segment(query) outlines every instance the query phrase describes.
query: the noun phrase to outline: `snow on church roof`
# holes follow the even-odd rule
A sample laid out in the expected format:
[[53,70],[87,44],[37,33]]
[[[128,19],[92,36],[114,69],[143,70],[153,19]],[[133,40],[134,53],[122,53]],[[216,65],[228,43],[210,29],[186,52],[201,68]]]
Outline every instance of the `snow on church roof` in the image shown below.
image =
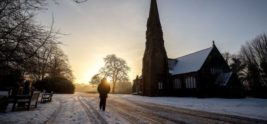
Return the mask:
[[[169,72],[173,75],[182,74],[184,73],[195,72],[201,69],[202,66],[207,58],[209,54],[213,48],[214,47],[209,47],[211,48],[204,49],[200,51],[183,56],[175,59],[177,63],[171,67],[170,68]],[[168,60],[171,61],[173,60]]]

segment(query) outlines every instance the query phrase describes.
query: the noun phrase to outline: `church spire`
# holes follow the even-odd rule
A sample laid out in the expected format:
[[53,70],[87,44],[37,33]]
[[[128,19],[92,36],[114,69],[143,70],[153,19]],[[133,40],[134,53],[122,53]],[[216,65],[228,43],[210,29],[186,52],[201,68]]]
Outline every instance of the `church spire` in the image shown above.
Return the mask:
[[164,44],[163,34],[160,21],[158,9],[156,0],[151,0],[150,12],[149,15],[147,23],[146,40],[146,46],[144,55],[143,60],[142,76],[143,90],[143,95],[148,96],[153,96],[160,95],[162,90],[166,90],[168,81],[167,79],[168,73],[168,61],[166,52]]
[[147,25],[148,29],[150,27],[160,28],[161,31],[161,27],[159,15],[158,8],[156,0],[151,0],[150,11],[148,20]]

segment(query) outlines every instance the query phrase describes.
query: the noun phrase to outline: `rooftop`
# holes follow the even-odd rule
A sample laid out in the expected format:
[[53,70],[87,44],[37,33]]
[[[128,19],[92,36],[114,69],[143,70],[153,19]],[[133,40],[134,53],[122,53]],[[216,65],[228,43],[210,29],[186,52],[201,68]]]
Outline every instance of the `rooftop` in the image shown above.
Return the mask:
[[194,72],[198,71],[202,66],[210,53],[213,48],[214,47],[210,47],[190,54],[176,58],[171,60],[176,60],[176,64],[173,65],[169,71],[172,75],[187,73]]

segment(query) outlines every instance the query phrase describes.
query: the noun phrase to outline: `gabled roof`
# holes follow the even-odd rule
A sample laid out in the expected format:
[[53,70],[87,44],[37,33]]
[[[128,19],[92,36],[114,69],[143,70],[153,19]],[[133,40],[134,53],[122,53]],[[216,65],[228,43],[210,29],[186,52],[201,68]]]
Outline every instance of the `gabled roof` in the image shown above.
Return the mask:
[[[170,74],[174,75],[187,73],[194,72],[195,72],[201,69],[202,66],[206,60],[213,48],[214,47],[209,47],[211,48],[204,49],[197,52],[186,55],[175,59],[170,59],[169,61],[177,60],[175,65],[168,65],[173,67],[168,67],[170,68],[169,70]],[[171,63],[173,63],[172,61]]]

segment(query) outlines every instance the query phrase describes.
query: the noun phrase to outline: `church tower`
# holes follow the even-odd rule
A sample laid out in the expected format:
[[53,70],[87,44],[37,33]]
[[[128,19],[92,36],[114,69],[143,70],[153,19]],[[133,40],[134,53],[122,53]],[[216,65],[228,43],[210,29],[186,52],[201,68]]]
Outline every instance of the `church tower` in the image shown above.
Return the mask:
[[145,96],[154,96],[161,95],[162,91],[166,90],[168,82],[168,61],[166,52],[164,44],[163,35],[162,29],[159,16],[157,4],[156,0],[151,0],[151,3],[149,17],[147,22],[146,41],[146,45],[144,54],[143,58],[142,79],[143,86],[142,87],[142,94]]

